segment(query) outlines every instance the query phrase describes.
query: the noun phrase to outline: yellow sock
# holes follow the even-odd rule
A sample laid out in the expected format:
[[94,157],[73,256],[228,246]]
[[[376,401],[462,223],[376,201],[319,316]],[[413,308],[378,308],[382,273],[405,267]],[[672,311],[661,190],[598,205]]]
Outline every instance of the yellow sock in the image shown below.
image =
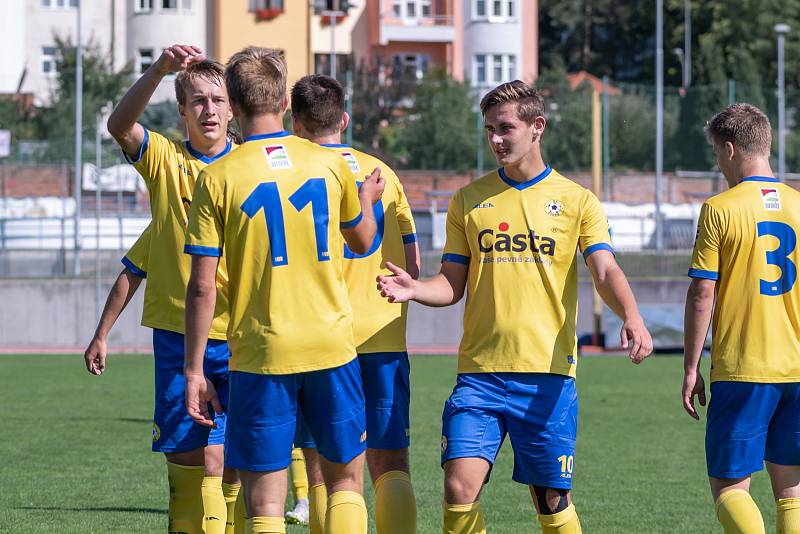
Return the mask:
[[375,519],[377,534],[414,534],[416,530],[416,520],[417,514],[415,498],[409,474],[402,471],[390,471],[385,473],[375,481]]
[[452,504],[444,503],[444,509],[443,534],[486,534],[486,530],[479,502],[475,502],[471,504]]
[[204,466],[185,466],[167,462],[168,478],[170,490],[170,497],[168,514],[169,518],[168,532],[180,532],[190,534],[202,534],[203,520],[203,503],[201,487],[205,471]]
[[539,515],[538,518],[541,525],[543,534],[582,534],[581,526],[574,505],[570,504],[567,508],[555,514],[547,515]]
[[203,530],[205,534],[225,534],[227,516],[227,508],[222,486],[222,476],[205,476],[202,482],[201,488],[203,504]]
[[306,469],[305,459],[301,448],[293,448],[291,452],[291,461],[289,469],[292,482],[294,502],[302,500],[308,499],[309,485]]
[[284,517],[254,517],[247,519],[247,533],[260,534],[286,534]]
[[776,534],[800,534],[800,498],[786,498],[777,500]]
[[724,529],[725,534],[765,534],[765,529],[762,517],[758,508],[748,492],[741,489],[732,489],[723,492],[718,498],[716,504],[716,514]]
[[235,517],[234,534],[245,534],[247,522],[246,508],[244,502],[244,491],[239,491],[235,505]]
[[367,534],[367,510],[363,496],[356,492],[350,491],[339,491],[331,494],[328,500],[328,506],[325,521],[325,534]]
[[328,498],[326,485],[322,484],[311,486],[309,496],[309,520],[310,534],[325,534],[325,520],[327,509],[327,502]]
[[229,484],[222,482],[222,489],[226,506],[226,519],[225,534],[235,534],[236,513],[236,503],[241,487],[240,483]]

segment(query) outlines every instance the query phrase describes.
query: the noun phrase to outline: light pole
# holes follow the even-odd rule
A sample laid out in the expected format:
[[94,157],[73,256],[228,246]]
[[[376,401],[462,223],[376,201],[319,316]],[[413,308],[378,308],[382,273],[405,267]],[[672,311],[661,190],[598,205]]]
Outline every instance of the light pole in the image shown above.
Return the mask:
[[691,0],[684,0],[684,46],[683,53],[684,57],[683,62],[683,73],[682,84],[685,89],[688,89],[691,84],[691,10]]
[[778,178],[783,181],[785,178],[785,128],[786,124],[785,83],[784,44],[785,36],[790,30],[790,26],[784,23],[780,23],[773,26],[777,35],[778,77],[777,81],[778,89]]
[[75,277],[81,274],[80,262],[81,240],[80,230],[81,210],[82,172],[82,107],[83,85],[82,50],[81,25],[81,2],[78,2],[77,9],[76,52],[76,74],[75,125],[75,149],[74,190],[75,207],[74,218],[74,261],[73,270]]
[[656,0],[656,84],[656,124],[655,201],[655,215],[656,249],[661,251],[663,247],[663,227],[661,219],[661,193],[663,166],[663,64],[663,0]]

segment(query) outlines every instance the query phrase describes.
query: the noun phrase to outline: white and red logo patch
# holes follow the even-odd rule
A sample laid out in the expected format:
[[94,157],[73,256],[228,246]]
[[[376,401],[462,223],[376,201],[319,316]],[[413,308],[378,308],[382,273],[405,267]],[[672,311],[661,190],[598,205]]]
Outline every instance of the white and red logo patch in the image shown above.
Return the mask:
[[264,147],[266,157],[271,169],[288,169],[292,167],[292,165],[287,151],[284,145],[272,145]]
[[360,173],[360,167],[356,158],[351,152],[341,152],[341,154],[348,163],[351,170],[354,174]]
[[773,188],[761,188],[760,190],[765,211],[780,211],[781,209],[779,194],[777,189]]

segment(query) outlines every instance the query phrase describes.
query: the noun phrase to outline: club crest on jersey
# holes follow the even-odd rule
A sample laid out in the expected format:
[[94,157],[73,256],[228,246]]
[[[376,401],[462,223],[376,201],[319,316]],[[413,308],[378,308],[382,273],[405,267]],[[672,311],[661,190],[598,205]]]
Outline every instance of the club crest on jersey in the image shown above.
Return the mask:
[[557,200],[549,200],[545,205],[545,211],[548,215],[553,216],[559,216],[563,211],[563,204]]
[[152,439],[154,443],[160,439],[160,429],[158,425],[154,423],[153,425],[152,434]]
[[284,145],[272,145],[264,147],[265,154],[267,158],[270,168],[275,170],[280,169],[288,169],[292,167],[292,165],[287,151]]
[[760,190],[762,197],[764,209],[768,211],[780,211],[781,209],[779,194],[777,189],[773,188],[761,188]]
[[341,154],[347,162],[350,168],[353,173],[360,173],[360,167],[356,158],[352,153],[348,152],[341,152]]

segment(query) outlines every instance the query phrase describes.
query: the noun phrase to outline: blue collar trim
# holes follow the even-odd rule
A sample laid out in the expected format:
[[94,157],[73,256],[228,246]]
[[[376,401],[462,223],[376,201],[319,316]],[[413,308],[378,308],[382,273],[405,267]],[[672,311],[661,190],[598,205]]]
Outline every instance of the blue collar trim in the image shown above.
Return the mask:
[[350,148],[350,145],[346,144],[326,143],[324,143],[319,146],[321,146],[331,148]]
[[231,151],[232,145],[230,141],[228,141],[224,150],[218,154],[212,157],[207,156],[193,148],[188,140],[185,141],[185,145],[190,154],[197,159],[203,162],[208,164],[224,156]]
[[501,179],[509,186],[519,190],[523,190],[536,184],[548,176],[552,170],[550,166],[546,165],[545,169],[538,175],[524,182],[518,182],[510,178],[506,175],[503,167],[499,168],[498,172]]
[[750,176],[743,179],[742,178],[742,182],[747,182],[751,181],[758,182],[770,182],[775,183],[780,181],[778,178],[761,176]]
[[244,142],[274,138],[285,137],[291,135],[288,131],[284,130],[279,131],[270,133],[253,135],[244,138]]

